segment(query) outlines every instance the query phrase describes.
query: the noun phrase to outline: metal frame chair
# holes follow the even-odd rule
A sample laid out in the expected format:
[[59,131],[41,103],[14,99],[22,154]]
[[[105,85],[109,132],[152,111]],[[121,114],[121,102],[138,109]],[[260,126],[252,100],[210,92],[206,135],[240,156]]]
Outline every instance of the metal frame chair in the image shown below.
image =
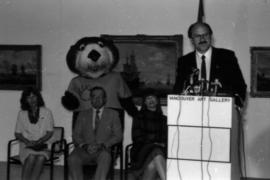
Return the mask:
[[[125,172],[124,177],[125,175],[125,180],[128,180],[131,175],[132,177],[131,173],[132,175],[132,170],[130,169],[132,165],[131,159],[130,156],[131,148],[132,148],[134,144],[132,143],[130,144],[128,144],[125,149]],[[155,179],[158,180],[160,180],[160,178]],[[131,178],[129,179],[135,179],[133,178],[135,177]]]
[[[110,180],[114,180],[114,167],[119,156],[120,162],[120,180],[124,179],[123,178],[123,146],[122,142],[119,142],[111,147],[111,154],[112,160],[110,170],[108,176]],[[73,148],[74,148],[74,144],[75,143],[71,142],[67,144],[66,150],[65,173],[65,180],[68,180],[68,164],[67,160],[68,156]],[[93,164],[89,164],[85,165],[86,167],[91,166],[90,168],[96,168],[97,164],[95,163],[91,163]]]
[[[53,135],[48,141],[49,145],[51,143],[50,153],[50,157],[49,159],[45,161],[45,166],[50,166],[50,179],[53,180],[54,170],[54,164],[55,162],[60,160],[60,156],[64,155],[64,161],[66,161],[65,152],[66,145],[66,141],[64,138],[64,128],[62,127],[54,127],[54,131]],[[13,140],[9,140],[8,144],[7,155],[7,180],[10,180],[10,172],[11,164],[14,164],[21,165],[21,162],[19,158],[18,151],[17,153],[13,152],[16,147],[18,150],[18,146],[19,140],[17,139],[11,139]],[[65,174],[65,169],[64,172]]]

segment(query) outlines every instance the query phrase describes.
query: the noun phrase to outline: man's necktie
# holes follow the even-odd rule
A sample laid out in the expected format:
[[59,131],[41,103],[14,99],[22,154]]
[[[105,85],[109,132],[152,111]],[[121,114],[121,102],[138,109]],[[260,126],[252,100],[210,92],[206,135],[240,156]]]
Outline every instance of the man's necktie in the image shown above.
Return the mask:
[[206,80],[206,68],[205,57],[203,54],[201,57],[202,60],[201,65],[201,78],[202,80]]
[[98,109],[96,110],[95,123],[95,128],[94,129],[96,134],[98,127],[98,126],[100,119],[100,115],[99,117],[100,110]]

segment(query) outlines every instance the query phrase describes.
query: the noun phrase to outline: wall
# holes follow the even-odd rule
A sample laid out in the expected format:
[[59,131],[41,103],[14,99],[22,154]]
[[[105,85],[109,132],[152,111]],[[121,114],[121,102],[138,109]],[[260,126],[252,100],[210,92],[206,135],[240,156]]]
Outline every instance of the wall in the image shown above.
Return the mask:
[[[128,35],[142,34],[157,35],[172,35],[180,33],[184,35],[184,54],[192,49],[186,36],[186,32],[189,25],[196,20],[198,0],[138,0],[134,1],[128,0],[48,0],[44,1],[40,0],[1,0],[0,5],[0,44],[42,44],[42,90],[47,106],[51,108],[54,114],[56,125],[60,125],[65,127],[67,140],[70,140],[71,114],[62,107],[60,100],[70,80],[74,75],[68,69],[65,62],[65,55],[70,46],[83,36],[93,36],[103,34]],[[215,45],[235,50],[245,79],[250,90],[250,59],[249,46],[269,46],[270,14],[270,0],[205,0],[206,19],[213,27],[215,38]],[[267,168],[270,164],[270,144],[269,140],[270,134],[269,109],[270,101],[265,98],[249,98],[245,116],[246,150],[248,176],[266,178],[270,178],[270,173]],[[20,91],[0,91],[0,112],[1,116],[0,137],[0,161],[6,161],[6,142],[13,137],[14,128],[19,107]],[[125,144],[130,141],[129,132],[127,128]],[[129,128],[131,120],[127,119],[126,123]]]

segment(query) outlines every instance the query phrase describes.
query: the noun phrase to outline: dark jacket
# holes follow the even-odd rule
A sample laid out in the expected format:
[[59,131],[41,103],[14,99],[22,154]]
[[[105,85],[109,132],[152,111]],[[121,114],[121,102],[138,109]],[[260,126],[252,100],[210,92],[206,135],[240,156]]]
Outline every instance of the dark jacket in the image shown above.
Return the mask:
[[73,140],[77,145],[84,144],[88,144],[95,143],[102,144],[102,143],[106,145],[106,147],[110,147],[115,144],[121,141],[123,136],[122,131],[121,125],[118,113],[117,111],[108,108],[104,108],[96,134],[95,133],[92,126],[93,118],[92,120],[93,114],[93,109],[84,110],[79,113],[78,118],[76,122],[75,128],[73,132]]
[[[247,86],[246,85],[236,57],[234,52],[230,50],[212,47],[211,67],[210,70],[210,82],[214,82],[217,78],[222,86],[219,90],[220,93],[224,93],[236,98],[235,99],[235,103],[239,106],[243,106],[242,101],[244,101],[246,96],[246,90]],[[177,74],[174,87],[174,93],[178,94],[182,92],[184,88],[184,84],[189,80],[189,77],[193,70],[197,68],[196,61],[196,52],[194,51],[182,57],[178,60],[178,65],[176,74]]]
[[[162,114],[146,110],[143,111],[142,110],[136,120],[135,118],[132,125],[132,134],[133,146],[131,150],[131,158],[133,165],[133,169],[139,168],[143,168],[143,164],[153,157],[149,157],[151,156],[155,156],[158,147],[159,151],[162,155],[166,156],[167,144],[167,117]],[[155,143],[160,143],[164,145],[165,146],[161,146]],[[155,151],[154,155],[152,152]]]

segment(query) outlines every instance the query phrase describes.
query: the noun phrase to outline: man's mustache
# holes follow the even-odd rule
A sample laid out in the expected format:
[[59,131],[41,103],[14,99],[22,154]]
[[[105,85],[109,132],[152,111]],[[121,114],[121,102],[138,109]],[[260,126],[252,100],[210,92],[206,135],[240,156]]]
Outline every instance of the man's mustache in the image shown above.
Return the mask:
[[208,42],[206,41],[203,41],[199,42],[200,45],[205,44]]

